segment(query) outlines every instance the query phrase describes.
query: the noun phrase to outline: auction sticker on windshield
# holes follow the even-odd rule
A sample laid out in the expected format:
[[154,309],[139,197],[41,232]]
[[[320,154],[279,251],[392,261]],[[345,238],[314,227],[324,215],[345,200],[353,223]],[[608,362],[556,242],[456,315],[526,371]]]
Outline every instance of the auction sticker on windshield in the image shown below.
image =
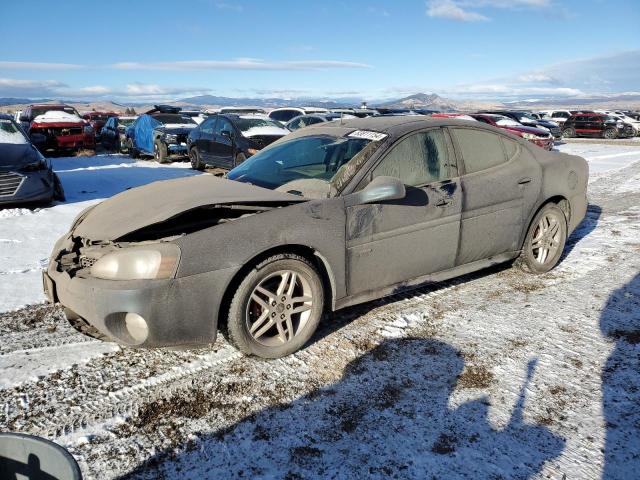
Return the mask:
[[356,138],[367,139],[373,141],[378,141],[382,140],[387,137],[387,134],[372,131],[362,130],[357,130],[350,133],[347,137]]

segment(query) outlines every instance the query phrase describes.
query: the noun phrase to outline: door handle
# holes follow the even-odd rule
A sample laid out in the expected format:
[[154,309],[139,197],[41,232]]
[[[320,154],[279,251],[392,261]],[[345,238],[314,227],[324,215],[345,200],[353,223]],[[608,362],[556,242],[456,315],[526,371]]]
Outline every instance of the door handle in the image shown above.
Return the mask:
[[444,199],[440,199],[435,205],[437,207],[444,207],[450,204],[451,202],[448,200]]
[[524,185],[529,183],[533,180],[529,177],[524,177],[526,178],[521,178],[518,182],[519,185]]

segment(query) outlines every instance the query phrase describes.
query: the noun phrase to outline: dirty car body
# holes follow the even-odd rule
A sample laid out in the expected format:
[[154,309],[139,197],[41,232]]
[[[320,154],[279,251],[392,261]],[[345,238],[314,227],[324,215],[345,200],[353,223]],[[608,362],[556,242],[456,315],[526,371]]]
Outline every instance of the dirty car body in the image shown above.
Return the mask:
[[[204,176],[160,182],[124,192],[82,212],[69,230],[55,245],[43,282],[49,299],[66,307],[68,314],[100,334],[127,345],[146,347],[200,345],[215,342],[219,322],[224,322],[239,284],[266,257],[289,252],[311,265],[321,275],[325,308],[335,310],[431,282],[443,280],[518,257],[531,222],[543,206],[550,203],[559,206],[566,217],[566,230],[571,233],[585,216],[588,169],[584,159],[556,152],[547,152],[498,128],[463,120],[416,117],[373,117],[316,125],[299,130],[274,143],[230,172],[227,179]],[[478,162],[472,155],[482,150],[486,168],[477,169]],[[421,154],[431,158],[423,165]]]

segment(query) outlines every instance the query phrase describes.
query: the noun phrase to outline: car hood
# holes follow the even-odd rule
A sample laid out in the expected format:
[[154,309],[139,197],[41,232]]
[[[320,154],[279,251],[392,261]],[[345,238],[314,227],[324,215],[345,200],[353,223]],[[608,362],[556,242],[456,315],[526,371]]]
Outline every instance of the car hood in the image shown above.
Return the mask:
[[37,161],[40,157],[34,147],[30,144],[26,143],[27,144],[0,144],[0,170],[4,171],[20,169],[29,164]]
[[262,126],[258,127],[254,127],[247,129],[249,130],[242,131],[243,136],[250,138],[256,136],[284,136],[290,133],[288,129],[271,126]]
[[73,230],[73,235],[96,241],[106,241],[115,240],[146,227],[165,221],[191,210],[206,206],[238,204],[245,205],[262,205],[305,202],[305,198],[299,196],[255,186],[250,184],[219,178],[212,175],[202,175],[193,177],[162,181],[128,190],[102,202],[89,211]]
[[526,126],[504,126],[505,129],[519,132],[524,133],[528,133],[540,136],[545,136],[550,135],[548,131],[539,128]]

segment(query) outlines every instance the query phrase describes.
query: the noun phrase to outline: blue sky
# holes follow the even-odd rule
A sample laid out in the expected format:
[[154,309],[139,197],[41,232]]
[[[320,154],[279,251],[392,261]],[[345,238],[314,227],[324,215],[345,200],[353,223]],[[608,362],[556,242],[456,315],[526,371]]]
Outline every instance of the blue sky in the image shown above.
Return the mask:
[[179,98],[199,94],[259,97],[362,97],[368,99],[394,98],[417,92],[434,92],[453,98],[533,98],[640,91],[640,0],[426,0],[277,1],[257,0],[109,1],[99,2],[30,0],[0,2],[3,41],[0,45],[0,96],[150,100]]

